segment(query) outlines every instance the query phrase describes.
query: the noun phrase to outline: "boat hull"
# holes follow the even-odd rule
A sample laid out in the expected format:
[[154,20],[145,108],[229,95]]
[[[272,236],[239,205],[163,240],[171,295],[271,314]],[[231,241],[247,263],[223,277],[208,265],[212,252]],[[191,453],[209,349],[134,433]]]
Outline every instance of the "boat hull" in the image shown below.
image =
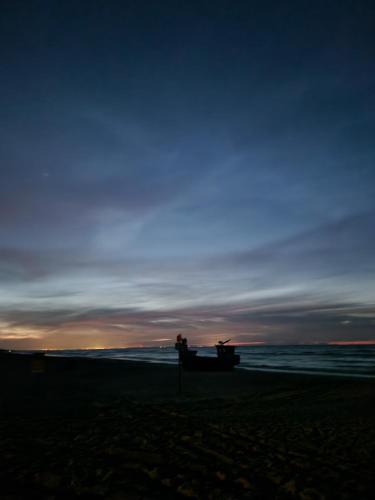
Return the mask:
[[183,356],[181,360],[182,366],[186,371],[232,371],[234,367],[239,363],[239,356],[235,355],[232,359],[221,359],[216,357],[200,356]]

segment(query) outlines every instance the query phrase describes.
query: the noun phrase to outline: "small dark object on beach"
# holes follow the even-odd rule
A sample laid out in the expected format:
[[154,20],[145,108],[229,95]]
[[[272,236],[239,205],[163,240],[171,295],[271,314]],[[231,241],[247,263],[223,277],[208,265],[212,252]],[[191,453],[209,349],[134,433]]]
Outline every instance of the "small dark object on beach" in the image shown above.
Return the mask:
[[46,369],[46,363],[45,359],[44,354],[43,352],[36,352],[31,355],[31,372],[34,373],[45,373]]

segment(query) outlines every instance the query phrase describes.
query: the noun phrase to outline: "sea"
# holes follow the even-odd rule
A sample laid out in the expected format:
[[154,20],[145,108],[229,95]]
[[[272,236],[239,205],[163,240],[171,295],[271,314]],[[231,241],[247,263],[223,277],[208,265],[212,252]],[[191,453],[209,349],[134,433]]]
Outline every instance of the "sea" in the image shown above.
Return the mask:
[[[279,372],[289,372],[309,374],[322,374],[340,376],[346,376],[366,378],[375,378],[375,345],[285,345],[281,346],[259,345],[255,346],[238,346],[235,351],[241,356],[240,369]],[[126,348],[108,349],[88,349],[49,351],[46,355],[51,355],[98,358],[107,358],[121,360],[131,360],[152,363],[177,364],[177,353],[173,346],[162,346],[160,347]],[[198,355],[211,356],[216,356],[216,351],[214,347],[198,347],[190,346],[198,351]]]

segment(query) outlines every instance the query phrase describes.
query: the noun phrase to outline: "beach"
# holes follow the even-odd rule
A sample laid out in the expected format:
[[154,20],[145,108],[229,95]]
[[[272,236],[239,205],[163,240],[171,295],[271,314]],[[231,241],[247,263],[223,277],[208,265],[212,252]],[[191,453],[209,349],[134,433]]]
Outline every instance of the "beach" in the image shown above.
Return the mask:
[[0,424],[1,445],[0,474],[2,497],[10,499],[37,498],[49,499],[74,498],[142,499],[167,498],[237,499],[242,498],[298,498],[302,499],[329,498],[372,498],[374,487],[375,418],[374,380],[356,378],[249,371],[237,369],[228,373],[182,373],[182,392],[178,393],[177,366],[129,361],[50,357],[34,358],[28,355],[3,353],[0,360],[1,389]]

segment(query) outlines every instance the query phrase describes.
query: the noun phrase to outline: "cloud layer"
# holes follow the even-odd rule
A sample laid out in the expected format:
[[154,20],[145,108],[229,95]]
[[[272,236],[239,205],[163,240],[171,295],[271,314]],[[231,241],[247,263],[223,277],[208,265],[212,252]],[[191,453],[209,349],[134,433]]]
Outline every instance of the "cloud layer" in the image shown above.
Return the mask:
[[0,344],[5,347],[57,347],[145,345],[161,338],[173,338],[172,331],[183,331],[200,343],[211,343],[224,334],[242,341],[289,343],[374,339],[375,256],[374,79],[375,72],[371,23],[367,7],[333,2],[306,6],[275,3],[266,9],[244,2],[235,8],[221,0],[214,5],[204,2],[197,11],[171,1],[148,7],[113,2],[88,8],[65,2],[50,2],[43,8],[7,4],[1,40],[4,51],[4,77],[0,84],[1,145],[0,152]]

